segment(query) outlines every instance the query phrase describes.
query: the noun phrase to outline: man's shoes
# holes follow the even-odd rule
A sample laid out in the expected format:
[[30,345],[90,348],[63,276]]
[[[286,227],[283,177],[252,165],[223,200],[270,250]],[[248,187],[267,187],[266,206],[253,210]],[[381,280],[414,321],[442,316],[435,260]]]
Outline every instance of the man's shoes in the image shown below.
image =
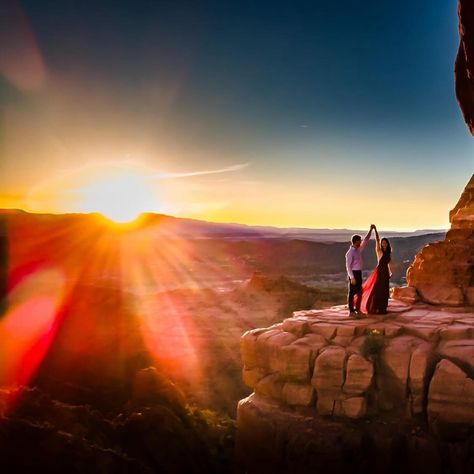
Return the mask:
[[349,317],[357,318],[357,312],[353,310],[350,310],[348,314]]

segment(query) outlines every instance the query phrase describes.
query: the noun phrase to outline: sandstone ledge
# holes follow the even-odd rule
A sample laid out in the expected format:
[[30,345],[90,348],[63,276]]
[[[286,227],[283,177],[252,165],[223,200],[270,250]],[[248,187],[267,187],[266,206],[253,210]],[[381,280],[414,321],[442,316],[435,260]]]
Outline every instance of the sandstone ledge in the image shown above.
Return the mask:
[[428,421],[430,430],[439,433],[452,425],[464,432],[474,427],[474,308],[442,308],[423,304],[409,305],[390,299],[388,315],[350,319],[344,306],[338,306],[327,309],[295,312],[293,317],[271,327],[246,332],[241,339],[244,381],[263,400],[304,413],[354,420],[387,414],[400,416],[405,419],[420,417]]

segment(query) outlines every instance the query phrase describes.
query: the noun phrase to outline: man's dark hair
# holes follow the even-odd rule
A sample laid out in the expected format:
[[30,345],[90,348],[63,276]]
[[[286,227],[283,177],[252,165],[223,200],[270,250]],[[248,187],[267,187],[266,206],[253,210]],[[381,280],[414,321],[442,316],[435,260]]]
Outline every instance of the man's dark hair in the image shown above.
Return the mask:
[[360,235],[356,234],[352,236],[351,240],[352,244],[356,244],[355,243],[362,240],[362,237]]

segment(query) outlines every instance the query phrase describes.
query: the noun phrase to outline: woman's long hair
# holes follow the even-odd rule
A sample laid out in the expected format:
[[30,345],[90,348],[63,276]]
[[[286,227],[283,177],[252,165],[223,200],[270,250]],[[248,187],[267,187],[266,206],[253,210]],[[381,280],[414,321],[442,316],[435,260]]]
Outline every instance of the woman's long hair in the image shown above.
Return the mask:
[[[392,249],[390,243],[387,238],[382,238],[381,241],[381,245],[382,253],[390,258],[391,256]],[[385,240],[387,244],[387,246],[386,250],[383,249],[382,242]]]

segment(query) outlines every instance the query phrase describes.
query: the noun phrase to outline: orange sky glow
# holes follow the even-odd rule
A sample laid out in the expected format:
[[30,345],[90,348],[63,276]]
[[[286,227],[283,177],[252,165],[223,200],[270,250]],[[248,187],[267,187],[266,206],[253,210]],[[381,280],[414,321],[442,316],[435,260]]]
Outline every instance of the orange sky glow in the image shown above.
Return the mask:
[[[95,74],[82,58],[63,58],[68,67],[56,68],[48,62],[42,45],[26,14],[18,6],[0,33],[2,44],[8,45],[0,58],[0,72],[6,84],[2,111],[2,145],[0,149],[0,207],[52,213],[100,212],[117,221],[128,221],[141,212],[154,212],[213,221],[285,227],[336,228],[364,228],[373,222],[385,230],[445,229],[449,226],[448,213],[455,204],[471,172],[473,147],[453,99],[452,108],[457,111],[452,130],[454,144],[444,149],[445,139],[434,134],[425,136],[421,127],[418,136],[398,135],[389,128],[381,133],[376,123],[354,134],[338,126],[326,130],[324,120],[312,126],[301,120],[278,122],[269,127],[257,113],[242,120],[226,110],[216,115],[213,109],[204,110],[205,104],[186,108],[179,104],[193,83],[187,82],[187,74],[194,62],[187,59],[177,65],[166,55],[156,64],[148,57],[149,69],[127,95],[115,84]],[[222,104],[236,102],[229,95]],[[169,68],[170,77],[159,75]],[[455,155],[456,167],[449,164]]]
[[[356,192],[354,196],[350,195],[350,177],[342,176],[337,185],[330,182],[288,182],[283,186],[275,179],[261,180],[255,179],[250,175],[251,165],[245,163],[226,168],[194,171],[167,172],[133,162],[122,161],[87,165],[52,175],[46,179],[36,182],[24,191],[14,194],[0,194],[0,208],[19,208],[30,212],[65,213],[83,213],[98,212],[118,222],[130,221],[143,212],[152,212],[219,222],[236,222],[254,225],[272,225],[282,227],[343,228],[365,228],[373,221],[381,228],[389,230],[413,230],[421,228],[445,228],[449,226],[448,213],[458,200],[455,193],[438,193],[433,196],[433,190],[426,186],[426,199],[422,202],[414,198],[411,191],[400,185],[395,194],[385,195],[382,187],[369,192]],[[423,186],[421,182],[419,194],[423,194]],[[361,189],[367,185],[362,182]]]

